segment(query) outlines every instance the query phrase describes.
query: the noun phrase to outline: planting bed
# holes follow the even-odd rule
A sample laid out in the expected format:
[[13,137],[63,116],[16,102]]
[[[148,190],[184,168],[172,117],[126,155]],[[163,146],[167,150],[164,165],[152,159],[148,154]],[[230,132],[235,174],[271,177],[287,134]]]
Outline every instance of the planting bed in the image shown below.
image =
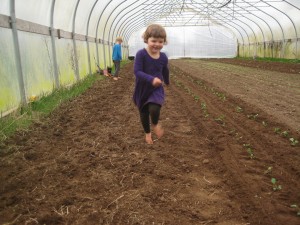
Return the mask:
[[300,209],[292,208],[291,204],[300,206],[300,145],[295,142],[300,140],[300,70],[299,65],[263,63],[254,61],[222,60],[170,60],[171,85],[166,88],[167,99],[161,113],[162,123],[165,129],[165,136],[151,145],[146,145],[137,110],[131,100],[134,81],[132,62],[121,69],[121,80],[115,81],[109,78],[98,82],[81,96],[61,106],[48,118],[33,125],[29,131],[21,131],[1,146],[0,171],[0,224],[157,224],[214,224],[227,225],[258,224],[267,225],[300,224],[300,217],[296,215]]

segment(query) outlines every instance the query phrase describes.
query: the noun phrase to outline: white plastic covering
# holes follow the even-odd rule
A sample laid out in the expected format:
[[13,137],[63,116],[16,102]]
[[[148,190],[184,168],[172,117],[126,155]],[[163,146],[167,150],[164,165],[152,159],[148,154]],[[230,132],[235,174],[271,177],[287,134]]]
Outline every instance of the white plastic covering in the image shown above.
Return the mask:
[[47,26],[50,24],[51,5],[51,1],[46,1],[26,0],[27,1],[20,0],[16,0],[15,2],[17,19],[20,19]]
[[[167,37],[167,43],[162,50],[171,59],[187,57],[192,58],[231,58],[236,56],[237,52],[237,42],[233,34],[224,28],[215,26],[209,27],[166,27]],[[129,41],[129,55],[134,56],[139,49],[146,47],[143,41],[142,36],[145,29],[134,33],[131,37]]]
[[7,0],[1,0],[0,3],[0,14],[6,15],[10,15],[10,11],[9,2],[11,1]]
[[49,93],[55,88],[71,85],[88,75],[112,65],[111,54],[112,47],[116,37],[121,36],[124,41],[122,47],[124,59],[130,55],[134,55],[137,50],[145,46],[141,37],[143,31],[149,24],[158,23],[166,27],[168,38],[168,44],[163,49],[171,58],[186,57],[200,58],[217,57],[264,57],[300,59],[300,0],[152,0],[0,0],[0,114],[4,115],[21,104],[25,104],[31,95],[40,96]]

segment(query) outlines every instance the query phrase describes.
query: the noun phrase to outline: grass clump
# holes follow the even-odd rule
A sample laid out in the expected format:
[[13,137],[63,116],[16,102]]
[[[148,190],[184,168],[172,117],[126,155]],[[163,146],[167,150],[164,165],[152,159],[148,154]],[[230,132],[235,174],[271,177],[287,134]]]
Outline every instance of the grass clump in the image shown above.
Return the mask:
[[95,80],[103,78],[97,75],[87,76],[87,77],[70,87],[62,87],[53,91],[51,94],[42,96],[39,98],[29,102],[27,105],[23,105],[14,112],[0,119],[0,144],[4,141],[18,130],[25,130],[35,121],[37,121],[44,117],[48,115],[56,108],[62,103],[74,98],[78,96],[92,86]]

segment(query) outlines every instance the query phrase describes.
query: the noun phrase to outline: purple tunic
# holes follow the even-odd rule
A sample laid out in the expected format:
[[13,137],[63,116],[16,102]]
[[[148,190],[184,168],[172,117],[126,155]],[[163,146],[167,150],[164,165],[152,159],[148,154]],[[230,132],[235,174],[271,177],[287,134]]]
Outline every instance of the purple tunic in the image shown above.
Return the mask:
[[163,86],[155,87],[152,84],[154,78],[157,77],[162,80],[165,84],[169,85],[169,78],[168,59],[165,53],[160,52],[160,57],[157,59],[152,58],[148,53],[145,48],[138,51],[135,58],[134,69],[134,73],[136,78],[135,81],[135,87],[133,97],[134,102],[140,110],[148,103],[155,103],[161,105],[164,103],[165,94]]

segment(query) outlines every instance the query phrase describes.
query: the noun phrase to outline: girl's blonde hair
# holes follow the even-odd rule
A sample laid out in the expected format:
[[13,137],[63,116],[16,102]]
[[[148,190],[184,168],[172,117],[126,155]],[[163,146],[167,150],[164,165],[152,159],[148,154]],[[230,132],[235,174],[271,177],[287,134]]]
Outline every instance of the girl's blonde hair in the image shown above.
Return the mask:
[[156,38],[160,38],[164,39],[164,43],[167,43],[166,35],[166,31],[165,30],[161,25],[157,24],[151,24],[153,25],[149,25],[143,35],[144,43],[148,43],[147,42],[150,37]]
[[122,42],[122,40],[123,42],[122,37],[117,37],[116,40],[116,42]]

